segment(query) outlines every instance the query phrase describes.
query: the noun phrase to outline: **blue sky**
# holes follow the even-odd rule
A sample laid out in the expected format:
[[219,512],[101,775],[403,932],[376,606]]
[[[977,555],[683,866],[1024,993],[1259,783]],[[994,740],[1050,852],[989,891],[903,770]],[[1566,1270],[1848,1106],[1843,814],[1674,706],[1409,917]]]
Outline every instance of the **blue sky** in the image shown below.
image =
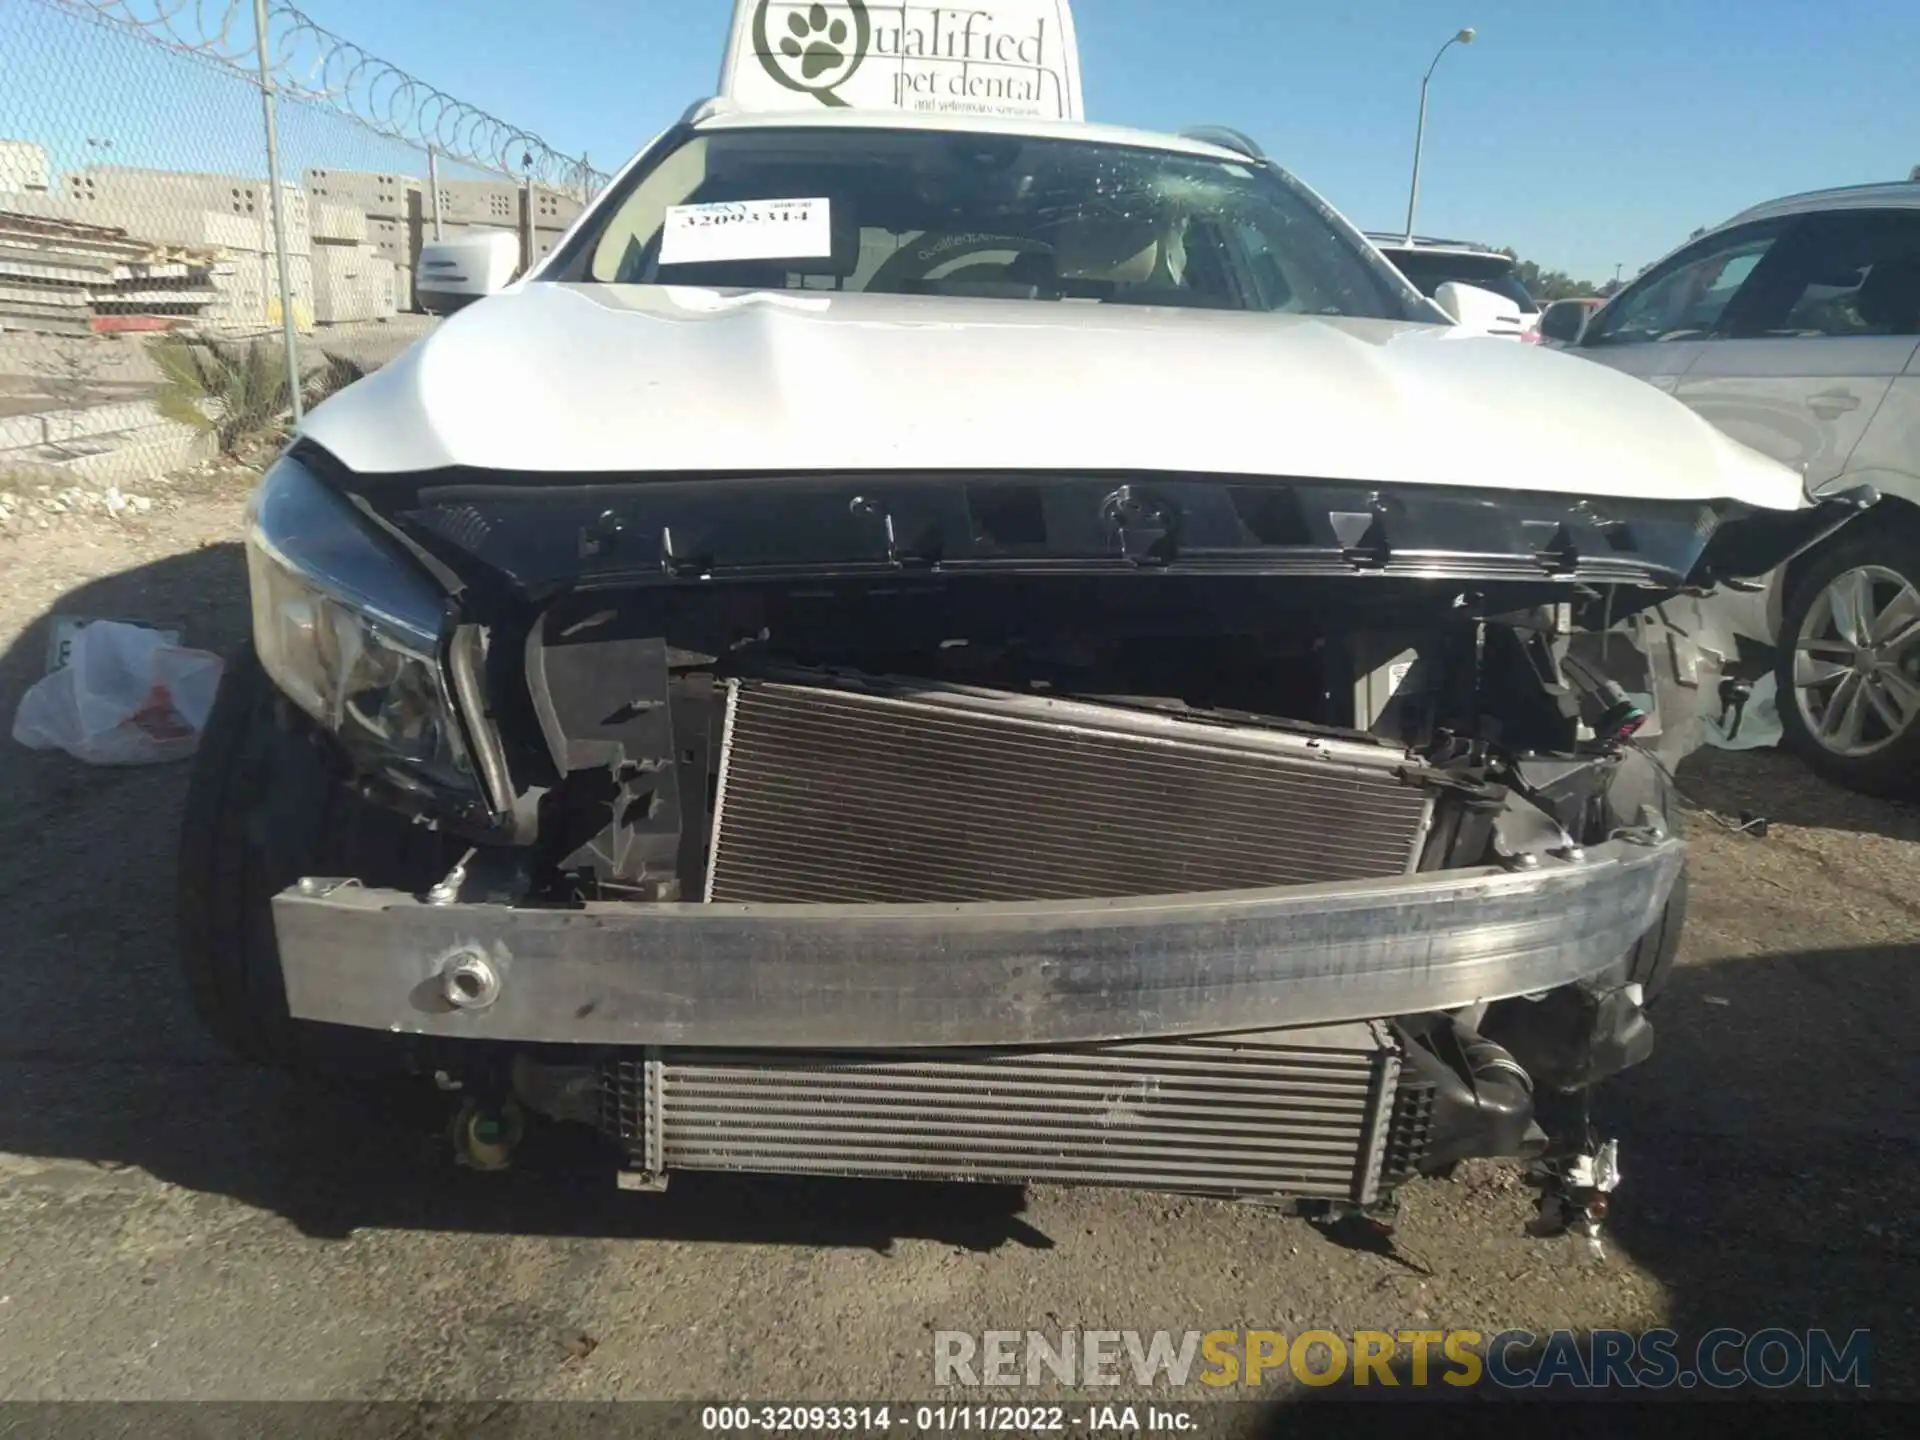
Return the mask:
[[[1449,50],[1433,80],[1419,222],[1421,231],[1511,245],[1527,258],[1598,281],[1658,257],[1698,226],[1719,221],[1745,205],[1799,189],[1904,176],[1920,159],[1920,6],[1909,0],[1552,0],[1356,0],[1348,7],[1253,0],[1080,0],[1076,5],[1089,118],[1161,128],[1213,122],[1241,127],[1365,228],[1403,223],[1420,77],[1439,44],[1463,24],[1478,28],[1476,44]],[[609,170],[715,85],[730,0],[541,0],[301,0],[315,20],[453,93]]]

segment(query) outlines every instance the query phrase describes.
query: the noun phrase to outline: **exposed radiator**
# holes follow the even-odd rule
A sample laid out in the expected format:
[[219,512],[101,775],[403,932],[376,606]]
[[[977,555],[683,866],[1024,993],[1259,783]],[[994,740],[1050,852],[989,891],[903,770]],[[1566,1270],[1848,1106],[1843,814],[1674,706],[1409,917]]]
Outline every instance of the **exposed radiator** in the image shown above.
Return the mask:
[[1204,1194],[1348,1199],[1367,1204],[1404,1174],[1425,1147],[1425,1115],[1414,1086],[1401,1094],[1399,1052],[1383,1026],[1354,1024],[1190,1041],[1130,1044],[1057,1052],[926,1052],[868,1055],[660,1050],[609,1064],[603,1078],[603,1127],[623,1145],[633,1168],[661,1175],[676,1169],[1019,1183],[1090,1184]]
[[712,901],[842,903],[1008,901],[1183,893],[1380,877],[1412,869],[1431,813],[1427,795],[1395,774],[1399,757],[1389,750],[1265,729],[1218,726],[1127,709],[1032,696],[937,688],[845,688],[748,680],[730,685],[706,894]]

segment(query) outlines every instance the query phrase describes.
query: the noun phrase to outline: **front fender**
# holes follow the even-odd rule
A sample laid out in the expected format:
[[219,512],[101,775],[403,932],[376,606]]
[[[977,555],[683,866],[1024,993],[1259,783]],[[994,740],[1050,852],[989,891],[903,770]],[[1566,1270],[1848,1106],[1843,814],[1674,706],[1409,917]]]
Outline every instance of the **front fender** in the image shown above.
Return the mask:
[[1809,506],[1794,510],[1755,510],[1724,521],[1708,541],[1687,580],[1690,587],[1709,588],[1730,580],[1752,580],[1769,574],[1802,553],[1825,540],[1880,501],[1880,493],[1871,485],[1857,485],[1815,499]]
[[[1879,504],[1873,507],[1869,524],[1900,523],[1920,539],[1920,475],[1888,469],[1852,471],[1829,482],[1812,493],[1815,498],[1824,498],[1864,485],[1870,486],[1881,495]],[[1810,562],[1814,547],[1802,551],[1773,576],[1766,598],[1769,627],[1766,639],[1771,644],[1783,625],[1786,601],[1798,576]],[[1835,535],[1844,534],[1845,527]]]

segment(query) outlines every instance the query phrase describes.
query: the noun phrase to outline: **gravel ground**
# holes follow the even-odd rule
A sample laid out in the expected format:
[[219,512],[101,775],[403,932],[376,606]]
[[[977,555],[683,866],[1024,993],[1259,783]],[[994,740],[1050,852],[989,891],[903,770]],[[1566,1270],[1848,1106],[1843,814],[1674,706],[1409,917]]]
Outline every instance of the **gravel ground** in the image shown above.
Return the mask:
[[[1694,908],[1677,983],[1657,1011],[1657,1055],[1606,1091],[1604,1127],[1620,1137],[1625,1178],[1603,1260],[1578,1241],[1527,1238],[1533,1197],[1513,1168],[1482,1164],[1408,1190],[1395,1254],[1343,1247],[1299,1219],[1253,1207],[1122,1193],[678,1178],[665,1196],[622,1195],[560,1154],[534,1172],[475,1177],[445,1164],[435,1096],[292,1083],[227,1063],[197,1032],[174,974],[169,892],[185,767],[97,770],[0,744],[0,1061],[0,1396],[15,1398],[927,1398],[934,1329],[1526,1327],[1871,1328],[1876,1393],[1920,1397],[1913,1360],[1920,1281],[1920,1070],[1909,1038],[1920,992],[1920,815],[1827,788],[1775,753],[1697,756],[1682,776],[1698,805],[1772,817],[1764,840],[1694,817]],[[8,713],[44,663],[46,616],[63,611],[182,624],[191,643],[221,650],[244,635],[243,478],[211,473],[156,486],[143,514],[73,513],[0,539],[0,696]]]

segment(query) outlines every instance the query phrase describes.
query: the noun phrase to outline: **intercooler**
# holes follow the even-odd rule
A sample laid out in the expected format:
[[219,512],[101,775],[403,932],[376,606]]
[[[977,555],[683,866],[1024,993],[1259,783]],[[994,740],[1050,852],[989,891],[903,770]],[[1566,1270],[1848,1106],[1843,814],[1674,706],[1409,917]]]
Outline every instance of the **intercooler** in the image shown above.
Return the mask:
[[737,680],[728,688],[706,889],[708,901],[826,903],[1017,901],[1189,893],[1386,877],[1413,869],[1429,824],[1430,797],[1404,775],[1404,756],[1387,747],[1260,726],[1214,724],[1126,707],[950,687]]
[[1431,1096],[1425,1083],[1403,1084],[1400,1052],[1386,1027],[1368,1023],[1170,1042],[1124,1044],[1053,1052],[908,1052],[848,1054],[658,1050],[609,1064],[602,1078],[602,1128],[619,1141],[633,1170],[661,1177],[676,1169],[987,1182],[1084,1184],[1215,1195],[1342,1199],[1366,1204],[1406,1175],[1423,1150]]

